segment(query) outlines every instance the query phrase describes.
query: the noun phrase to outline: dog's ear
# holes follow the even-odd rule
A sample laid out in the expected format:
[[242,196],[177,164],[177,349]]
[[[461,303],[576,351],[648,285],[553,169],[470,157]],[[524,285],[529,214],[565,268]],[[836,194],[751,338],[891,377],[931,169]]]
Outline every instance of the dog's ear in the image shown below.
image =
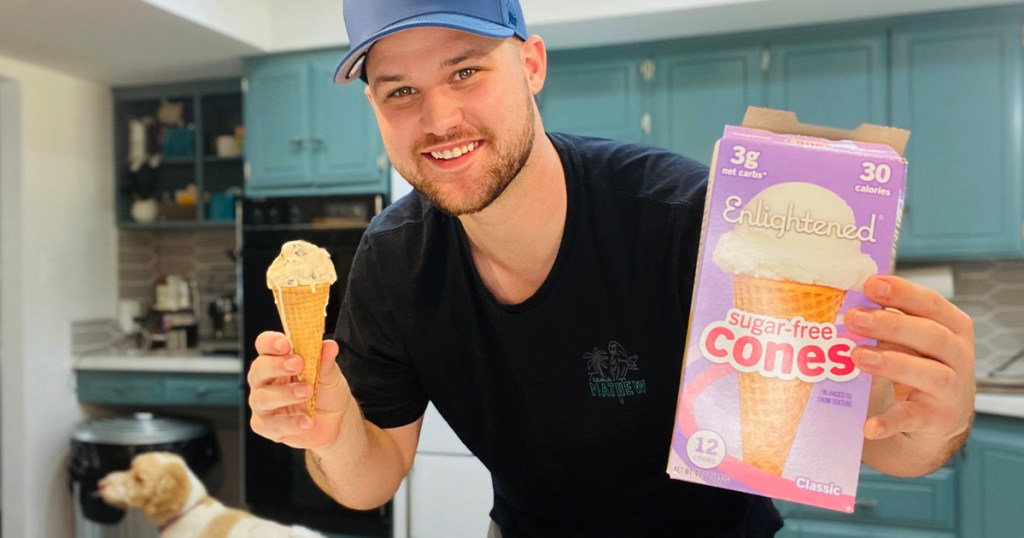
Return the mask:
[[189,495],[191,484],[187,472],[184,467],[176,462],[154,462],[150,469],[146,469],[148,477],[145,481],[146,498],[142,505],[142,509],[153,522],[161,523],[169,519],[182,510]]

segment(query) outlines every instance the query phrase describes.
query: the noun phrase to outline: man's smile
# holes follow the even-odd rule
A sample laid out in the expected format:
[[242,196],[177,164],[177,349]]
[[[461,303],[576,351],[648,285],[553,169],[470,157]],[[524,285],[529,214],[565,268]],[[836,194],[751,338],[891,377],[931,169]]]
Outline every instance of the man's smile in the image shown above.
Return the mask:
[[427,153],[436,160],[447,161],[457,159],[474,151],[483,143],[479,141],[474,141],[467,143],[443,148],[439,148],[431,150]]

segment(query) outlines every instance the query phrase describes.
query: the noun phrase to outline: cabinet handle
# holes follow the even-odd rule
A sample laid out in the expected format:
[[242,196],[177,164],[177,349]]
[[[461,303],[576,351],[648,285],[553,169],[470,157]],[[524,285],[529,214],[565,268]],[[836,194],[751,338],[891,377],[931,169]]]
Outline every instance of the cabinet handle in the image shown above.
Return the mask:
[[855,507],[867,509],[872,509],[878,507],[880,503],[877,499],[856,499],[855,502]]
[[290,141],[293,147],[293,151],[298,152],[304,150],[304,139],[300,137],[295,137]]
[[378,171],[382,173],[386,171],[388,166],[388,162],[387,158],[386,153],[383,153],[378,156],[377,163]]
[[200,398],[206,395],[208,391],[207,388],[203,387],[197,387],[195,391],[195,395]]
[[318,136],[312,137],[313,145],[313,152],[320,152],[324,151],[325,147],[325,142],[323,138]]

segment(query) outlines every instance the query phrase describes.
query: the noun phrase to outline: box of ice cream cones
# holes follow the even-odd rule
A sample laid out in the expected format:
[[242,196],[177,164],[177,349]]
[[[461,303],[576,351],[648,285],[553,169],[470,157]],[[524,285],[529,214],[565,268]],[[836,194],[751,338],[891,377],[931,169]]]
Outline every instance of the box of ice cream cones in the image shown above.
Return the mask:
[[850,352],[859,344],[874,344],[845,329],[841,314],[853,306],[876,306],[863,295],[862,285],[871,275],[891,273],[905,189],[906,162],[901,155],[910,132],[866,124],[852,132],[801,124],[792,113],[750,108],[742,126],[727,126],[716,147],[711,167],[681,386],[667,472],[673,478],[852,513],[858,480],[871,378],[853,365]]
[[325,329],[326,309],[330,294],[330,287],[337,279],[336,271],[327,251],[305,241],[297,240],[286,242],[282,247],[279,255],[267,270],[267,286],[272,290],[285,334],[291,342],[292,352],[303,359],[303,369],[296,378],[313,385],[313,393],[306,405],[306,413],[314,417],[316,409],[317,385],[319,379],[321,352]]

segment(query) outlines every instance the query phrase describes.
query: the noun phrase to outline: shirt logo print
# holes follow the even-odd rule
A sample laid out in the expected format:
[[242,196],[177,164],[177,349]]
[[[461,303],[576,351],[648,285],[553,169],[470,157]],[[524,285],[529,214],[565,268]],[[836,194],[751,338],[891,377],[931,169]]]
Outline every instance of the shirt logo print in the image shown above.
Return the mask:
[[591,351],[583,354],[586,366],[591,396],[595,398],[617,398],[620,404],[624,404],[626,398],[646,393],[646,381],[642,379],[630,379],[630,372],[639,372],[639,355],[630,355],[618,341],[610,341],[606,349],[596,347]]

